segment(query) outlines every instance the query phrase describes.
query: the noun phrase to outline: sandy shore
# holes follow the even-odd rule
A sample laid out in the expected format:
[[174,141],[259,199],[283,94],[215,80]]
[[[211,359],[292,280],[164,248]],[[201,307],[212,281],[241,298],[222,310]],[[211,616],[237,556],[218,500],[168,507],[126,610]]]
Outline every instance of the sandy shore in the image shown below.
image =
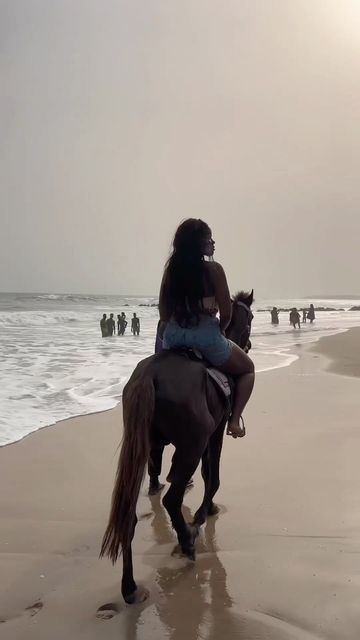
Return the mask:
[[[222,460],[222,484],[216,499],[221,508],[220,516],[209,520],[197,544],[198,554],[195,564],[170,556],[176,542],[158,497],[151,500],[142,492],[137,510],[140,517],[134,545],[136,578],[150,589],[150,599],[142,606],[124,607],[120,595],[121,565],[113,568],[108,561],[98,559],[99,546],[106,522],[121,431],[120,409],[63,422],[0,450],[1,522],[0,545],[0,627],[2,640],[94,640],[211,639],[270,640],[303,639],[356,640],[360,637],[359,588],[360,515],[358,445],[360,379],[327,373],[329,357],[332,371],[359,373],[355,350],[359,353],[360,333],[359,329],[320,341],[315,350],[299,350],[299,360],[290,367],[259,374],[255,392],[245,417],[248,435],[242,441],[226,438]],[[201,500],[202,482],[197,472],[194,489],[186,494],[185,509],[188,519]],[[107,620],[95,617],[99,606],[110,603],[115,615]]]
[[332,336],[323,338],[313,346],[313,351],[320,353],[328,359],[328,363],[327,370],[337,374],[360,377],[360,332],[358,328],[353,328],[346,332]]

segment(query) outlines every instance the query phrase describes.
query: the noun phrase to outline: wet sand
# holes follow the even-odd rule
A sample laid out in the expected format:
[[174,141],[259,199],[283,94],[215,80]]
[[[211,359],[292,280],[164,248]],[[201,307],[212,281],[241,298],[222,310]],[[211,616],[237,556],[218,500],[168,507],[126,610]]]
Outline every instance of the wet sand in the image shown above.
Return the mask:
[[[358,445],[360,379],[327,373],[328,360],[321,353],[335,359],[338,370],[352,357],[360,338],[360,329],[322,340],[316,350],[299,348],[299,360],[289,367],[259,374],[253,398],[246,413],[247,437],[241,440],[225,439],[222,461],[221,486],[216,498],[222,513],[208,521],[198,541],[196,564],[170,555],[176,542],[158,496],[149,500],[144,488],[138,504],[139,521],[134,546],[136,579],[150,589],[150,598],[141,606],[125,607],[120,596],[121,564],[113,568],[107,560],[98,560],[99,547],[107,518],[121,428],[121,409],[58,423],[0,451],[1,516],[0,551],[0,627],[2,640],[96,640],[208,639],[267,640],[307,639],[356,640],[360,637],[359,588],[360,515]],[[197,471],[194,488],[187,493],[184,510],[188,520],[201,500],[202,482]]]

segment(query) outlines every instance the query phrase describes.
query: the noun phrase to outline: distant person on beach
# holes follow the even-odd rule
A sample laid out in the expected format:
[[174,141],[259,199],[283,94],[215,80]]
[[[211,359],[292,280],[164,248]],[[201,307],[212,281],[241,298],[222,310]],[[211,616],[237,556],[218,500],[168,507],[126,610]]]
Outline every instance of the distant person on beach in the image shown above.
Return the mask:
[[121,334],[121,317],[119,313],[117,316],[117,333],[119,337]]
[[315,318],[315,312],[314,305],[312,304],[310,304],[310,306],[309,310],[307,314],[307,317],[310,321],[310,323],[314,323],[313,322]]
[[131,320],[131,330],[134,336],[138,336],[140,332],[140,321],[136,314],[137,313],[133,313],[133,316]]
[[108,318],[106,322],[107,326],[107,330],[108,336],[111,336],[116,333],[115,332],[116,326],[115,328],[114,314],[112,313],[110,313],[110,317]]
[[292,324],[295,329],[297,325],[300,330],[300,315],[297,309],[295,307],[291,309],[289,317],[290,324]]
[[104,313],[100,321],[100,325],[102,336],[102,337],[106,337],[108,336],[107,319],[106,319],[107,317],[106,313]]
[[271,315],[271,323],[274,325],[278,325],[279,323],[279,312],[277,308],[277,307],[274,306],[272,310],[270,311]]
[[307,309],[303,309],[302,312],[302,323],[306,323],[307,315]]

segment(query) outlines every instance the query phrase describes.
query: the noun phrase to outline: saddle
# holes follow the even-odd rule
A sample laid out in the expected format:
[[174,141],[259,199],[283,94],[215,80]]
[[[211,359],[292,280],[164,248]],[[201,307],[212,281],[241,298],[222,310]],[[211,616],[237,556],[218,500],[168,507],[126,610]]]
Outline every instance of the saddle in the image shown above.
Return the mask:
[[206,369],[208,375],[213,381],[226,400],[231,405],[234,386],[234,380],[231,376],[224,373],[217,369],[206,360],[198,350],[184,347],[179,348],[174,348],[170,350],[178,354],[191,360],[201,362]]

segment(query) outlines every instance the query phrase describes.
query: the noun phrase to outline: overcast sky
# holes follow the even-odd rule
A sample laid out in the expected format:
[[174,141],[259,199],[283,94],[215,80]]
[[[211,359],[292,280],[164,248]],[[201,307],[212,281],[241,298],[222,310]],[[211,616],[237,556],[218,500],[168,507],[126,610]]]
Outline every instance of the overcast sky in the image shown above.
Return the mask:
[[0,291],[40,291],[156,294],[173,233],[183,217],[201,217],[211,225],[216,243],[216,258],[225,267],[231,289],[254,287],[258,297],[300,296],[315,293],[359,293],[360,181],[360,1],[354,0],[35,0],[0,0],[0,217]]

